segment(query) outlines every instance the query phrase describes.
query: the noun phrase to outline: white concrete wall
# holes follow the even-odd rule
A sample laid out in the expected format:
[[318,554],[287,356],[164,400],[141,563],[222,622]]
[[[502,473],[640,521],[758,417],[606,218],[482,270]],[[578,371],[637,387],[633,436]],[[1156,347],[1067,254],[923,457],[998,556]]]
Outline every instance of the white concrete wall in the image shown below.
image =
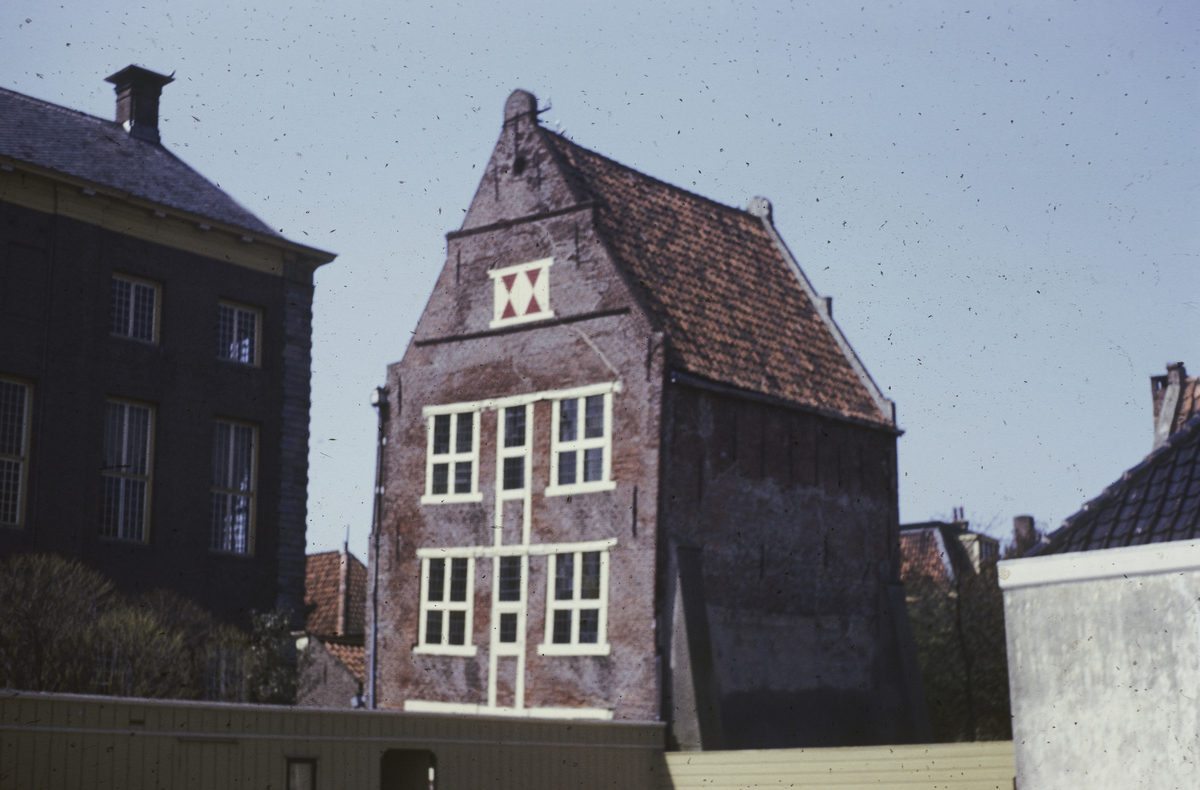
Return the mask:
[[1200,788],[1200,564],[1200,540],[1029,558],[999,563],[1004,592],[1017,785],[1020,790],[1055,788]]

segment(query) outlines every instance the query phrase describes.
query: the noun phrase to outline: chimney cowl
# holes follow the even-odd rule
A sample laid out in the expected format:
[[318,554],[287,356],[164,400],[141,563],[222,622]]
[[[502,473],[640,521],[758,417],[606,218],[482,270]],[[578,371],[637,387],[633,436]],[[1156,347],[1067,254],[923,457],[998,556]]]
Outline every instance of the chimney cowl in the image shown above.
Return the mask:
[[173,76],[163,75],[134,65],[130,65],[106,78],[114,87],[117,96],[116,105],[116,121],[132,136],[156,144],[160,142],[158,126],[158,106],[162,88],[174,80]]

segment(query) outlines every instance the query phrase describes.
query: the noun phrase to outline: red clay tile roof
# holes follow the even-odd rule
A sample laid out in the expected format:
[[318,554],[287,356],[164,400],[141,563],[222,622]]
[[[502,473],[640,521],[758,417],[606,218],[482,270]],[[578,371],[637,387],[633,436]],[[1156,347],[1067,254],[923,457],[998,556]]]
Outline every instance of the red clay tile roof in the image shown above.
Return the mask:
[[[316,636],[361,636],[365,630],[366,568],[353,554],[332,551],[307,555],[306,562],[305,602],[307,615],[306,620],[306,631]],[[339,601],[339,593],[343,556],[348,559],[347,597],[344,604]],[[339,608],[345,605],[343,629],[338,628]]]
[[956,536],[962,534],[956,526],[942,522],[927,522],[922,524],[902,525],[899,537],[901,556],[901,580],[910,586],[923,580],[929,580],[941,585],[953,584],[955,574],[974,573],[974,568],[969,555]]
[[337,661],[347,668],[360,684],[365,683],[365,647],[358,645],[349,645],[328,641],[322,641],[322,645]]
[[540,129],[580,198],[596,201],[599,230],[658,326],[668,335],[673,368],[708,379],[832,413],[879,424],[891,424],[891,415],[882,413],[757,216],[723,205],[652,178],[581,147],[559,135]]

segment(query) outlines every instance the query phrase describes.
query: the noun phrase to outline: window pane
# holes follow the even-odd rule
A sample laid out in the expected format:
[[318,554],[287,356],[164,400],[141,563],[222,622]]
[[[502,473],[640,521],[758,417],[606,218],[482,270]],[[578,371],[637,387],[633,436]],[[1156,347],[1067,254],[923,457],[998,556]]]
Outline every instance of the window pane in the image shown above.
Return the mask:
[[577,483],[577,456],[576,451],[559,453],[558,480],[558,485],[570,485]]
[[214,439],[212,485],[215,487],[230,488],[231,451],[232,447],[231,435],[233,426],[227,423],[217,422],[215,426]]
[[598,642],[598,636],[599,610],[595,609],[582,609],[579,614],[580,618],[579,623],[579,643],[584,644],[590,643],[593,644]]
[[574,553],[568,553],[555,555],[555,600],[573,600],[574,565]]
[[251,491],[253,478],[254,430],[251,426],[241,425],[232,425],[231,472],[230,488],[241,491]]
[[440,611],[429,611],[427,614],[426,631],[426,644],[441,644],[442,640],[442,617],[443,613]]
[[571,633],[571,620],[572,614],[570,610],[555,610],[554,614],[552,640],[554,644],[569,644]]
[[468,561],[466,558],[453,558],[451,562],[450,600],[456,602],[466,602]]
[[315,761],[298,761],[288,760],[287,790],[315,790],[315,774],[316,768]]
[[129,323],[131,308],[131,292],[133,284],[129,281],[114,277],[112,281],[110,309],[110,332],[117,335],[129,336]]
[[560,401],[559,441],[575,441],[578,437],[578,399]]
[[517,407],[509,407],[505,409],[505,447],[516,447],[525,445],[526,409],[525,405]]
[[131,474],[142,475],[148,474],[149,439],[150,425],[150,409],[131,405],[126,407],[127,424],[126,429],[126,444],[124,458],[125,471]]
[[456,453],[468,453],[472,451],[473,441],[473,420],[474,414],[469,412],[457,415],[456,434]]
[[211,550],[244,553],[248,550],[248,542],[250,519],[250,498],[222,492],[211,492],[212,516],[210,546]]
[[455,478],[454,493],[458,494],[471,493],[472,462],[456,462],[455,467]]
[[235,360],[248,364],[255,364],[257,323],[257,313],[246,310],[236,310],[237,324],[237,353]]
[[14,525],[18,523],[20,500],[22,463],[5,459],[0,459],[0,524]]
[[505,458],[503,470],[503,488],[506,490],[516,490],[525,488],[524,479],[524,457],[517,457],[515,458]]
[[443,601],[445,576],[445,559],[429,559],[429,584],[427,594],[427,600],[432,601]]
[[121,508],[119,537],[128,540],[142,540],[145,512],[146,482],[142,480],[126,478],[121,480]]
[[603,448],[592,448],[584,451],[584,482],[600,481],[603,477]]
[[121,479],[115,476],[103,475],[102,480],[102,496],[101,533],[103,537],[115,538],[119,536],[120,515]]
[[220,359],[236,359],[235,324],[236,320],[234,307],[222,304],[218,306],[218,345],[217,354]]
[[431,493],[436,494],[446,494],[448,491],[448,475],[449,465],[445,463],[440,464],[434,464],[432,470],[433,475],[431,486]]
[[448,614],[448,644],[455,645],[463,645],[465,642],[465,611],[450,611]]
[[126,404],[108,402],[106,405],[104,442],[103,447],[104,455],[103,464],[105,469],[114,470],[121,470],[124,465],[124,433]]
[[6,381],[0,381],[0,455],[24,456],[27,390],[24,385]]
[[434,420],[433,447],[433,454],[444,454],[449,452],[451,427],[450,428],[451,415],[435,415]]
[[582,556],[581,599],[598,599],[600,595],[600,552],[584,552]]
[[517,613],[502,613],[500,616],[500,628],[499,641],[503,643],[515,643],[517,640]]
[[500,576],[498,594],[498,601],[521,601],[520,595],[521,573],[521,557],[500,557]]
[[586,402],[585,438],[598,438],[604,436],[604,395],[588,396]]
[[154,325],[155,287],[139,283],[132,283],[133,308],[131,318],[129,335],[137,339],[149,342],[154,341]]

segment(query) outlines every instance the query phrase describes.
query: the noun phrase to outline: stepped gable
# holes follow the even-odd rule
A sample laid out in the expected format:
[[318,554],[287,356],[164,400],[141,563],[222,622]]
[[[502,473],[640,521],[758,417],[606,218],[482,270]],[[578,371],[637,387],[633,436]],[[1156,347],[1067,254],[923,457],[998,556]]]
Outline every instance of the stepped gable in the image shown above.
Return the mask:
[[594,200],[601,234],[660,329],[667,333],[673,368],[699,377],[853,419],[891,426],[891,416],[882,413],[769,235],[761,218],[656,180],[584,148],[551,131],[538,127],[580,200]]

